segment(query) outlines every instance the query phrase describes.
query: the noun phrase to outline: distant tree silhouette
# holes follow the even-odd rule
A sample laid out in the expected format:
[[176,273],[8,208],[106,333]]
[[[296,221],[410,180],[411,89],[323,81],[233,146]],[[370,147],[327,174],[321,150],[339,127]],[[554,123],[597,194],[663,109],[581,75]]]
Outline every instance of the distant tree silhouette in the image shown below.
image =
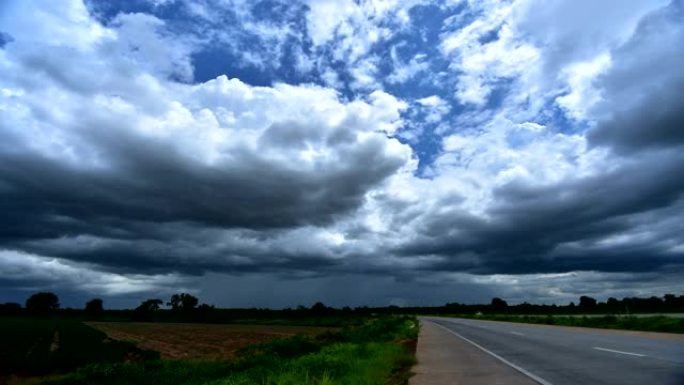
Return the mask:
[[84,312],[86,316],[91,319],[97,319],[101,317],[104,311],[103,304],[103,299],[96,298],[87,302],[85,306]]
[[137,309],[140,309],[144,311],[151,312],[158,310],[163,303],[163,301],[159,299],[149,299],[144,301],[139,305]]
[[597,304],[597,300],[591,297],[585,296],[581,296],[579,300],[579,307],[585,310],[593,310],[596,308]]
[[655,296],[651,296],[643,301],[643,306],[650,311],[660,311],[664,304],[664,301],[660,298]]
[[204,312],[213,310],[216,308],[212,305],[204,304],[202,304],[197,307],[197,310]]
[[310,309],[311,313],[318,316],[328,314],[333,309],[326,306],[326,305],[321,302],[316,302]]
[[196,307],[192,314],[194,319],[201,321],[206,321],[210,320],[215,313],[215,306],[207,304],[201,304]]
[[673,294],[665,294],[663,298],[666,305],[670,306],[674,306],[676,304],[677,300],[677,296]]
[[17,315],[21,313],[22,308],[20,304],[19,303],[7,302],[8,303],[0,304],[0,315]]
[[60,307],[58,296],[56,294],[49,292],[40,292],[35,294],[34,294],[27,299],[25,306],[27,310],[31,313],[35,315],[43,315],[47,314]]
[[663,303],[666,309],[673,310],[684,310],[684,295],[677,296],[673,294],[666,294],[663,298]]
[[508,305],[506,301],[500,298],[496,297],[494,297],[491,301],[490,305],[494,311],[504,311],[507,309]]
[[185,312],[189,312],[196,308],[199,302],[198,298],[189,294],[185,293],[179,294],[174,294],[166,305],[171,306],[172,310]]
[[154,312],[159,309],[163,302],[162,300],[158,299],[149,299],[142,302],[134,311],[134,319],[139,320],[150,320],[152,317]]
[[620,311],[621,310],[621,306],[620,301],[613,297],[611,297],[606,301],[606,305],[608,312],[615,313]]

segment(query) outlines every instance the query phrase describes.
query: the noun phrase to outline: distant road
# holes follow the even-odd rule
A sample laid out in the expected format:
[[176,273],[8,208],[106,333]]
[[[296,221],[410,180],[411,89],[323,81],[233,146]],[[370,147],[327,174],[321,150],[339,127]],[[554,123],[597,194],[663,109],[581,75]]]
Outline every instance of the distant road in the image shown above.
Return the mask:
[[[548,385],[576,385],[580,384],[607,385],[684,385],[684,335],[595,329],[449,318],[426,317],[421,319],[432,334],[441,333],[427,349],[442,349],[437,356],[444,356],[449,348],[453,357],[436,365],[459,365],[459,353],[467,349],[467,359],[477,364],[484,360],[490,360],[509,371],[496,367],[499,376],[509,376],[517,381],[522,374],[532,382]],[[506,378],[491,378],[483,382],[476,372],[470,380],[466,379],[468,367],[456,369],[450,376],[459,376],[459,380],[441,383],[474,384],[487,383],[506,384]],[[438,384],[437,380],[425,380],[430,373],[419,374],[412,384],[431,383]],[[447,373],[449,369],[423,366],[423,371],[443,371]],[[475,352],[480,356],[474,358]]]

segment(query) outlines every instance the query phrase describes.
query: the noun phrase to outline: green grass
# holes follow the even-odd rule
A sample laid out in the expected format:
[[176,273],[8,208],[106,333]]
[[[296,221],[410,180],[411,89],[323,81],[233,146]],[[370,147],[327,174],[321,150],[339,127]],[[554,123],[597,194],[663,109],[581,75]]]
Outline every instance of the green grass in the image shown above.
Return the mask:
[[116,384],[195,385],[205,384],[222,377],[227,376],[234,372],[234,367],[224,362],[214,361],[179,360],[153,360],[144,362],[132,363],[97,364],[85,367],[68,376],[54,380],[46,380],[43,384],[57,385]]
[[343,328],[340,332],[331,332],[315,337],[297,336],[279,339],[252,346],[241,351],[238,359],[231,362],[203,361],[169,361],[161,360],[124,364],[101,364],[88,366],[65,378],[44,382],[51,385],[79,385],[92,384],[115,385],[121,384],[190,385],[236,385],[251,384],[270,385],[357,384],[361,385],[388,384],[397,385],[407,383],[408,369],[414,363],[413,352],[407,346],[407,341],[416,341],[418,329],[415,318],[403,317],[382,317],[367,322],[363,325]]
[[158,356],[151,352],[147,352],[137,349],[133,343],[108,340],[105,334],[82,323],[66,319],[50,318],[8,317],[0,317],[0,374],[14,374],[26,376],[65,372],[86,365],[99,362],[117,362],[129,358],[148,358]]
[[471,315],[461,315],[457,317],[503,321],[554,325],[587,327],[643,331],[679,333],[684,333],[684,318],[679,318],[663,316],[654,316],[642,317],[609,315],[601,317],[551,316],[499,315],[481,315],[477,316]]
[[401,363],[412,363],[412,355],[399,345],[388,343],[370,343],[366,344],[338,343],[327,346],[317,353],[311,353],[287,362],[283,365],[270,370],[263,370],[263,368],[255,368],[209,383],[213,385],[244,385],[253,384],[276,385],[312,385],[317,384],[362,385],[386,384]]

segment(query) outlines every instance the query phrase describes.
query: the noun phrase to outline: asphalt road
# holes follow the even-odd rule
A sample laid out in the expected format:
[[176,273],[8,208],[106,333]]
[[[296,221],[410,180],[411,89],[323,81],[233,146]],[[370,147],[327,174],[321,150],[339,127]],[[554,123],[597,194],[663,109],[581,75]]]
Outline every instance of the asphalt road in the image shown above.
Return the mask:
[[454,339],[444,339],[444,344],[466,342],[477,347],[482,353],[491,356],[542,384],[563,385],[591,384],[596,385],[636,384],[641,385],[684,385],[684,336],[661,333],[650,333],[539,325],[447,318],[423,318],[424,322],[433,322],[447,329]]

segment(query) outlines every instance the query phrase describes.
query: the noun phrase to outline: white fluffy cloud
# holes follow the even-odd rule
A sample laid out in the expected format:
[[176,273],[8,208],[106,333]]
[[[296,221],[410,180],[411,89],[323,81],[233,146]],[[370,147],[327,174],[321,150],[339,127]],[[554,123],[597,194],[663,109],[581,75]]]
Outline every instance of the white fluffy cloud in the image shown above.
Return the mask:
[[[310,10],[307,16],[307,29],[316,50],[330,49],[334,61],[344,64],[344,70],[348,72],[352,79],[350,86],[357,90],[375,90],[382,89],[380,80],[377,73],[378,58],[369,53],[378,43],[386,41],[409,24],[410,18],[408,12],[414,6],[425,2],[420,0],[371,0],[359,2],[348,0],[315,0],[306,2]],[[405,65],[398,64],[397,72],[388,80],[392,82],[401,82],[413,76],[426,65],[418,59]],[[321,61],[318,70],[329,78],[335,73],[328,62]],[[334,80],[330,79],[329,84],[334,84]]]
[[[485,17],[476,19],[470,24],[454,33],[447,33],[444,37],[442,43],[442,49],[447,56],[453,57],[452,69],[463,74],[458,76],[456,93],[457,99],[464,103],[471,103],[480,106],[484,105],[497,82],[504,80],[530,76],[528,72],[536,66],[540,56],[538,49],[534,46],[517,37],[514,28],[507,21],[513,11],[515,3],[498,6],[485,7],[484,13]],[[491,34],[497,35],[490,41],[482,42],[482,39]]]
[[[65,40],[43,46],[36,39],[26,44],[23,33],[29,26],[19,23],[6,30],[14,39],[2,52],[0,63],[13,75],[0,79],[3,141],[2,157],[16,165],[3,178],[13,188],[37,188],[33,183],[42,171],[56,179],[34,193],[47,199],[31,207],[46,227],[109,221],[114,213],[123,223],[77,230],[78,236],[59,237],[60,229],[38,236],[30,241],[14,243],[10,247],[94,263],[115,270],[122,265],[108,249],[144,250],[164,265],[162,253],[182,264],[233,266],[288,263],[262,259],[268,254],[296,257],[305,248],[297,239],[315,241],[304,254],[312,255],[345,240],[339,232],[321,227],[362,206],[367,192],[410,162],[411,149],[391,137],[402,124],[401,112],[407,105],[391,95],[377,90],[365,98],[343,102],[336,91],[312,85],[255,87],[225,76],[193,85],[176,82],[172,75],[182,75],[188,68],[190,50],[180,47],[157,48],[166,38],[156,32],[162,22],[152,17],[139,14],[121,14],[106,28],[89,18],[83,6],[70,19],[54,21],[53,28],[98,30],[98,38],[72,42]],[[259,237],[219,233],[210,236],[214,251],[233,253],[233,259],[210,261],[197,252],[196,262],[179,252],[187,247],[177,244],[173,250],[160,244],[147,221],[163,221],[171,233],[178,222],[212,226],[259,228],[295,227],[290,231],[273,233],[263,248],[249,241]],[[74,206],[46,195],[75,192],[68,182],[72,177],[81,184]],[[126,239],[127,226],[139,226],[139,244]],[[102,214],[79,209],[90,205],[100,206]],[[185,241],[200,248],[196,237],[185,234]],[[20,209],[14,218],[19,221],[31,215]],[[43,212],[41,206],[58,205],[53,213]],[[322,252],[315,257],[323,260],[336,255]],[[33,256],[34,263],[41,266],[42,257]],[[46,48],[51,55],[45,60]]]
[[408,10],[423,1],[417,0],[369,0],[358,2],[351,0],[313,0],[308,2],[310,12],[307,17],[307,24],[311,38],[316,45],[321,45],[327,43],[337,35],[346,41],[345,45],[352,51],[350,59],[354,60],[365,51],[382,36],[393,32],[378,25],[383,20],[389,18],[398,23],[407,23],[409,19]]
[[[607,69],[610,63],[610,52],[631,37],[641,17],[653,10],[666,5],[665,1],[604,2],[600,4],[589,1],[543,4],[534,0],[521,0],[512,2],[479,2],[470,4],[475,17],[460,28],[444,33],[441,46],[444,53],[452,62],[451,66],[457,73],[456,97],[461,102],[482,106],[487,102],[493,90],[504,82],[515,90],[509,98],[518,103],[528,101],[527,109],[536,113],[545,106],[539,103],[554,95],[559,95],[557,102],[575,118],[584,119],[589,108],[599,100],[598,92],[591,82]],[[451,23],[463,22],[455,19]]]
[[[99,30],[99,38],[83,42],[64,39],[58,44],[48,44],[50,48],[57,46],[45,59],[45,48],[35,40],[25,41],[23,33],[32,26],[23,24],[5,29],[15,40],[3,53],[2,64],[14,74],[3,79],[3,105],[8,115],[2,126],[28,142],[39,139],[31,145],[47,156],[72,158],[87,163],[107,162],[106,155],[88,141],[92,131],[117,130],[120,135],[138,136],[162,146],[167,145],[185,157],[206,166],[237,159],[244,150],[267,163],[274,162],[296,170],[316,170],[331,172],[364,146],[377,146],[381,153],[402,163],[409,150],[395,141],[377,138],[379,130],[391,134],[402,123],[399,114],[403,104],[388,93],[377,92],[370,95],[370,103],[359,100],[343,104],[334,90],[311,86],[291,86],[280,84],[271,87],[253,87],[225,76],[201,84],[185,85],[166,79],[170,75],[190,76],[189,51],[164,48],[169,42],[155,32],[162,22],[153,17],[140,14],[123,14],[116,17],[109,29],[87,18],[87,11],[82,6],[80,15],[70,15],[81,24],[52,23],[62,28],[77,28],[74,34],[92,36],[81,29]],[[40,115],[34,108],[45,108],[44,100],[58,101],[61,108],[46,110]],[[107,127],[82,127],[88,118]]]

